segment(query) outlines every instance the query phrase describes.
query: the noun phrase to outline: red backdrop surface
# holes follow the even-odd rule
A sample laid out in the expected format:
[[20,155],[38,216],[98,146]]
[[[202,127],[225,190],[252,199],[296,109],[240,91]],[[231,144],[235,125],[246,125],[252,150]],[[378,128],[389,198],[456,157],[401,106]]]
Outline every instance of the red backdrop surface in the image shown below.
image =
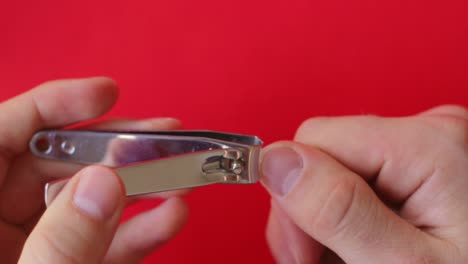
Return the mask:
[[[171,116],[180,118],[188,129],[210,129],[259,135],[268,144],[276,140],[291,139],[298,125],[308,117],[323,115],[376,114],[383,115],[407,115],[439,104],[452,103],[468,106],[468,3],[464,0],[442,1],[415,0],[411,1],[327,0],[249,1],[241,0],[73,1],[1,1],[0,10],[0,99],[4,100],[47,80],[63,78],[103,75],[112,77],[120,84],[121,99],[107,117],[126,116],[138,117]],[[191,211],[189,223],[179,236],[147,259],[146,263],[269,263],[273,261],[267,248],[264,233],[269,205],[268,197],[260,185],[249,186],[217,185],[196,190],[187,197]],[[148,201],[129,209],[126,215],[131,215],[158,202]]]

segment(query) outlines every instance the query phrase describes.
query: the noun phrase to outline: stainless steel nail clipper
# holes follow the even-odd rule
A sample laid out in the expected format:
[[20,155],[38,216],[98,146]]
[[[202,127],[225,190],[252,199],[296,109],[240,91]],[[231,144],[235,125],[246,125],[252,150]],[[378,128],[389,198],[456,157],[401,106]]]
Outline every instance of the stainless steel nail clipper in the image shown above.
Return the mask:
[[64,162],[69,162],[83,164],[98,164],[114,168],[116,173],[120,176],[126,188],[128,196],[195,187],[218,183],[247,184],[256,183],[259,178],[259,154],[263,143],[258,137],[253,136],[207,131],[167,131],[133,132],[67,130],[45,130],[35,134],[30,142],[30,148],[33,154],[39,157]]

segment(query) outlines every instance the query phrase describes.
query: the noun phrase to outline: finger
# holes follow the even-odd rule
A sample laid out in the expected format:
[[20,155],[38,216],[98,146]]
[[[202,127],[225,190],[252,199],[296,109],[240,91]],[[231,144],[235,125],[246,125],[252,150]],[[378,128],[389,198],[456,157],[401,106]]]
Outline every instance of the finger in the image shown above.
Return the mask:
[[179,233],[187,221],[188,215],[188,208],[182,199],[175,197],[169,199],[161,204],[161,205],[134,217],[122,224],[118,230],[105,259],[105,263],[139,263],[147,256],[165,244]]
[[417,118],[435,128],[440,132],[440,137],[444,137],[449,138],[457,144],[466,146],[468,142],[468,109],[460,106],[454,105],[443,105],[423,112],[418,115]]
[[378,262],[395,263],[407,262],[412,263],[418,263],[427,259],[445,262],[437,257],[439,248],[450,250],[443,242],[431,238],[396,215],[382,203],[363,179],[321,151],[301,144],[289,142],[282,142],[268,147],[265,151],[262,162],[263,182],[272,196],[291,219],[304,231],[319,242],[334,251],[347,263],[374,263]]
[[[13,163],[8,173],[15,176],[7,179],[0,193],[0,215],[8,222],[14,224],[20,224],[42,209],[43,193],[42,189],[45,183],[56,179],[67,178],[76,173],[84,167],[82,165],[45,160],[35,157],[29,152],[19,156]],[[151,118],[153,119],[135,120],[116,120],[108,121],[81,128],[86,129],[106,129],[111,130],[118,129],[135,130],[168,130],[180,128],[181,124],[179,120],[168,118]],[[180,190],[148,195],[129,199],[129,203],[146,198],[165,198],[187,194],[190,190]],[[17,197],[21,197],[30,201],[26,203],[16,203]]]
[[351,117],[316,118],[312,118],[302,123],[296,133],[294,140],[304,144],[315,146],[334,157],[351,169],[362,176],[367,180],[371,180],[383,167],[385,160],[385,154],[389,146],[386,143],[390,140],[387,136],[387,131],[392,127],[383,122],[382,118],[371,116],[349,116]]
[[110,109],[117,99],[118,93],[116,85],[112,80],[105,78],[91,78],[87,79],[67,80],[56,81],[45,83],[30,91],[5,102],[0,105],[0,145],[4,152],[11,156],[25,151],[27,147],[27,143],[31,137],[36,131],[45,127],[59,127],[98,117]]
[[108,130],[117,131],[121,130],[126,131],[161,131],[179,129],[183,126],[180,120],[174,118],[156,117],[158,118],[139,119],[141,120],[133,119],[114,119],[102,121],[98,123],[92,125],[86,126],[80,126],[76,129],[97,130]]
[[87,167],[70,180],[40,220],[27,240],[20,258],[20,263],[101,263],[108,250],[118,225],[124,206],[123,186],[118,177],[111,171],[103,167]]
[[266,235],[267,240],[270,251],[277,264],[278,263],[294,263],[294,257],[290,247],[288,246],[282,226],[279,221],[279,218],[275,216],[274,210],[270,210],[267,224]]
[[463,119],[468,120],[468,110],[464,107],[456,105],[441,105],[443,106],[438,106],[423,112],[419,115],[441,116],[446,117],[455,117]]
[[[101,122],[92,126],[82,127],[82,129],[103,130],[112,130],[116,131],[120,130],[131,131],[160,131],[182,129],[182,124],[180,120],[173,118],[151,118],[149,119],[138,120],[126,119],[117,119]],[[190,191],[190,189],[182,189],[180,190],[176,190],[156,193],[144,195],[133,197],[127,199],[127,205],[144,199],[161,198],[165,199],[176,196],[182,196],[188,194]]]
[[[402,118],[383,118],[368,116],[328,118],[314,118],[304,122],[298,130],[295,139],[299,142],[317,147],[335,158],[345,166],[361,176],[372,185],[379,197],[389,205],[399,210],[401,216],[414,225],[427,228],[442,225],[452,224],[466,218],[465,210],[452,210],[450,223],[443,222],[438,212],[445,212],[468,201],[468,197],[461,187],[465,178],[460,173],[464,164],[464,151],[462,146],[466,145],[466,131],[467,122],[460,118],[434,118],[435,113],[440,111],[447,115],[451,108],[442,108],[424,114]],[[442,190],[450,190],[451,199],[446,199],[439,195],[435,201],[433,195]],[[453,115],[462,112],[458,107]],[[452,153],[446,156],[442,153]]]
[[[320,118],[311,119],[303,123],[296,133],[295,141],[319,148],[362,177],[368,182],[372,182],[377,192],[386,200],[395,204],[401,204],[428,178],[434,173],[434,168],[430,163],[439,159],[439,151],[448,146],[446,137],[441,137],[439,133],[413,117],[403,118],[382,118],[371,116],[358,116],[354,117]],[[418,162],[414,163],[414,157],[418,157]]]
[[[18,159],[17,164],[21,164],[20,169],[23,170],[27,170],[28,174],[33,173],[38,174],[42,181],[43,182],[47,182],[58,178],[67,177],[75,173],[84,166],[67,163],[36,158],[29,152],[19,158]],[[181,123],[179,120],[171,118],[152,118],[150,119],[132,120],[130,119],[101,121],[102,122],[88,126],[83,126],[79,129],[94,130],[115,130],[138,131],[172,130],[181,128]],[[28,166],[24,166],[24,164],[28,164]]]
[[271,204],[271,208],[267,226],[267,241],[271,251],[277,263],[319,263],[324,250],[323,246],[314,240],[297,226],[281,208],[273,198]]

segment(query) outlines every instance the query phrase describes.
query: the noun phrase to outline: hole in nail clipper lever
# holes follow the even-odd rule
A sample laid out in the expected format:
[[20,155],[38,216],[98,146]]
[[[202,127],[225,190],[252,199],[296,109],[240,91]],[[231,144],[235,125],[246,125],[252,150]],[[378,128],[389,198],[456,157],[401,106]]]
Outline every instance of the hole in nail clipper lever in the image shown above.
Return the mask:
[[38,138],[35,143],[35,147],[38,152],[45,154],[49,154],[52,150],[52,145],[48,139],[49,138],[43,137],[39,138]]
[[67,141],[63,141],[61,144],[61,150],[65,153],[70,155],[74,154],[76,149],[74,145]]

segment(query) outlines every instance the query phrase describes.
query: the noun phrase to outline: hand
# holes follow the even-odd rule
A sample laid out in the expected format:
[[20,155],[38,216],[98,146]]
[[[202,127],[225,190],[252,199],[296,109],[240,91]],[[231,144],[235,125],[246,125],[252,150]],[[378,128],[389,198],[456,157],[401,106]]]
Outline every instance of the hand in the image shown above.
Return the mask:
[[[173,193],[165,193],[167,200],[162,205],[134,217],[119,226],[121,214],[127,203],[120,180],[110,169],[97,166],[91,166],[85,168],[36,159],[28,151],[28,142],[33,134],[40,129],[62,127],[98,117],[110,109],[117,99],[118,91],[113,81],[103,78],[57,81],[46,83],[22,95],[0,104],[0,258],[2,263],[46,263],[136,263],[172,238],[183,226],[187,218],[187,208],[184,202]],[[180,125],[178,121],[171,119],[133,120],[115,120],[99,123],[87,128],[100,129],[152,130],[173,129]],[[48,209],[44,212],[43,188],[45,183],[53,179],[72,175],[76,173],[58,195]]]
[[298,130],[293,142],[278,142],[268,146],[263,154],[262,167],[264,177],[263,182],[272,197],[272,204],[267,231],[268,242],[275,258],[281,263],[317,263],[321,260],[328,263],[446,263],[468,263],[468,111],[460,107],[442,106],[417,115],[401,118],[383,118],[372,116],[364,116],[329,118],[314,118],[304,122]]

